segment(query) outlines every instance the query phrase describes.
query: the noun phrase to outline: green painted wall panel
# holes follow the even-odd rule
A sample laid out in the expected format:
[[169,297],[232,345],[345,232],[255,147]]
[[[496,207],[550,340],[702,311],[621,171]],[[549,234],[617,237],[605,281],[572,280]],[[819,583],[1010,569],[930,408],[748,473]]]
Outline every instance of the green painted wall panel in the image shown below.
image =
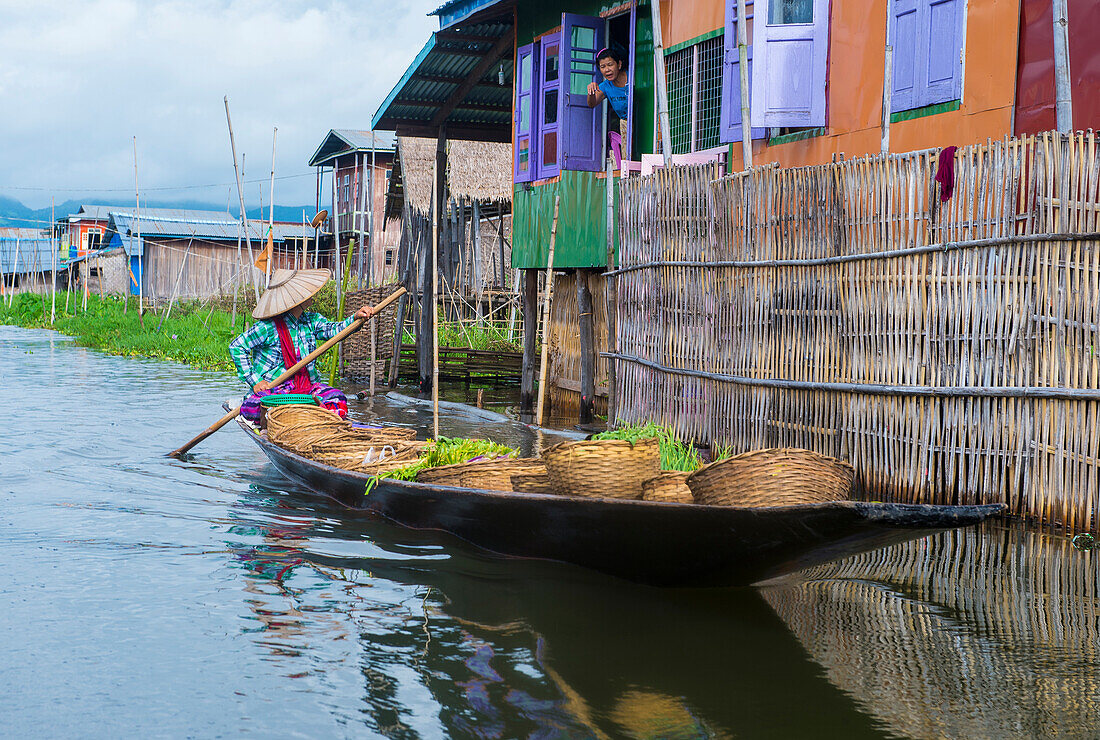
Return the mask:
[[[606,188],[604,179],[591,172],[563,171],[558,181],[530,186],[523,184],[515,185],[513,203],[513,235],[512,266],[522,268],[545,268],[548,250],[555,194],[561,193],[558,229],[555,247],[555,268],[606,267]],[[635,40],[634,102],[635,156],[654,151],[656,101],[651,6],[647,3],[638,7]],[[560,26],[562,12],[596,16],[621,4],[621,0],[560,0],[556,3],[521,0],[517,5],[517,46],[531,43],[535,37]]]
[[520,268],[545,268],[548,254],[555,196],[560,193],[560,200],[554,264],[554,268],[606,267],[606,180],[595,173],[564,171],[558,181],[528,187],[523,184],[515,186],[513,201],[512,266]]

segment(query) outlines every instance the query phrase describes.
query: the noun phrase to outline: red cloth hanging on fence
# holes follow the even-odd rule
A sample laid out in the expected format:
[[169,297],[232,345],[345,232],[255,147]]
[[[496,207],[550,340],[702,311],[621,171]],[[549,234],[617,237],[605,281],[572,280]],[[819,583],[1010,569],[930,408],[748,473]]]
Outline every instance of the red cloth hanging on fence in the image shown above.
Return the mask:
[[952,197],[955,183],[954,164],[954,159],[957,148],[956,146],[948,146],[941,150],[938,161],[937,171],[934,179],[940,183],[940,198],[941,202],[945,202]]
[[[283,317],[279,316],[273,319],[278,336],[285,367],[290,370],[300,359]],[[292,378],[294,384],[293,392],[306,394],[310,392],[312,385],[307,366],[300,369]]]

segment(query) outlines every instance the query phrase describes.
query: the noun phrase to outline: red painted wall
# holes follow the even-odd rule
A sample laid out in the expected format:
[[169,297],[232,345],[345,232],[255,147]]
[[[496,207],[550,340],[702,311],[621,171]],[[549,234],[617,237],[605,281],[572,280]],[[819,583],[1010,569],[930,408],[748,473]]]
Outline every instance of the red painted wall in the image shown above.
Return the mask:
[[[1014,134],[1030,134],[1056,128],[1054,76],[1052,9],[1050,0],[1022,0],[1021,7],[1018,74],[1017,79]],[[1100,2],[1096,0],[1068,0],[1069,45],[1073,111],[1073,125],[1075,129],[1100,128]]]

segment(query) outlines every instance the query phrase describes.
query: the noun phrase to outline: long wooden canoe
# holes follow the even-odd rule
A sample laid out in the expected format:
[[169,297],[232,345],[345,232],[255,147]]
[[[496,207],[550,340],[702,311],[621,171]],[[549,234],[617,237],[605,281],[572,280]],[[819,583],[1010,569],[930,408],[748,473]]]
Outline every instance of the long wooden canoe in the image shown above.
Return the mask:
[[384,479],[366,496],[367,475],[322,464],[277,446],[243,422],[241,426],[283,474],[310,489],[403,527],[443,532],[497,555],[565,562],[635,582],[661,586],[745,586],[804,568],[948,529],[973,525],[1004,510],[1003,504],[956,506],[850,502],[747,509],[613,499],[599,499],[492,491]]

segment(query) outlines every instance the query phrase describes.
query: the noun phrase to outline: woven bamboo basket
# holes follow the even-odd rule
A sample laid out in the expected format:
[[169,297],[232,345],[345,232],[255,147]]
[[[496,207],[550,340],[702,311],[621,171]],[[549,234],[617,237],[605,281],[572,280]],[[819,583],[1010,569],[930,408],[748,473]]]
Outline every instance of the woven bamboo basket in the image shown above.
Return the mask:
[[424,469],[417,474],[417,481],[436,484],[488,490],[505,491],[513,491],[512,476],[545,475],[546,469],[541,460],[535,459],[497,458],[479,460]]
[[688,476],[687,483],[697,504],[745,507],[783,506],[844,500],[850,498],[854,477],[854,469],[846,463],[805,449],[786,448],[755,450],[709,464]]
[[350,470],[375,474],[406,466],[415,462],[429,443],[416,441],[409,441],[366,446],[354,446],[350,445],[333,448],[317,448],[309,457],[319,462]]
[[533,467],[529,470],[511,474],[511,490],[520,493],[555,495],[555,491],[552,485],[544,464],[540,468]]
[[632,443],[625,440],[589,440],[558,443],[544,452],[543,456],[553,490],[556,494],[596,498],[612,498],[639,499],[642,494],[642,484],[660,472],[660,455],[658,439],[646,439]]
[[687,471],[661,471],[658,475],[644,482],[642,488],[642,499],[646,501],[682,503],[695,503],[694,498],[690,489],[687,484],[687,478],[691,473]]
[[369,470],[379,459],[412,462],[428,443],[415,441],[415,430],[403,427],[353,428],[351,423],[320,407],[304,405],[289,405],[269,409],[267,436],[273,442],[287,449],[323,463],[354,470]]

